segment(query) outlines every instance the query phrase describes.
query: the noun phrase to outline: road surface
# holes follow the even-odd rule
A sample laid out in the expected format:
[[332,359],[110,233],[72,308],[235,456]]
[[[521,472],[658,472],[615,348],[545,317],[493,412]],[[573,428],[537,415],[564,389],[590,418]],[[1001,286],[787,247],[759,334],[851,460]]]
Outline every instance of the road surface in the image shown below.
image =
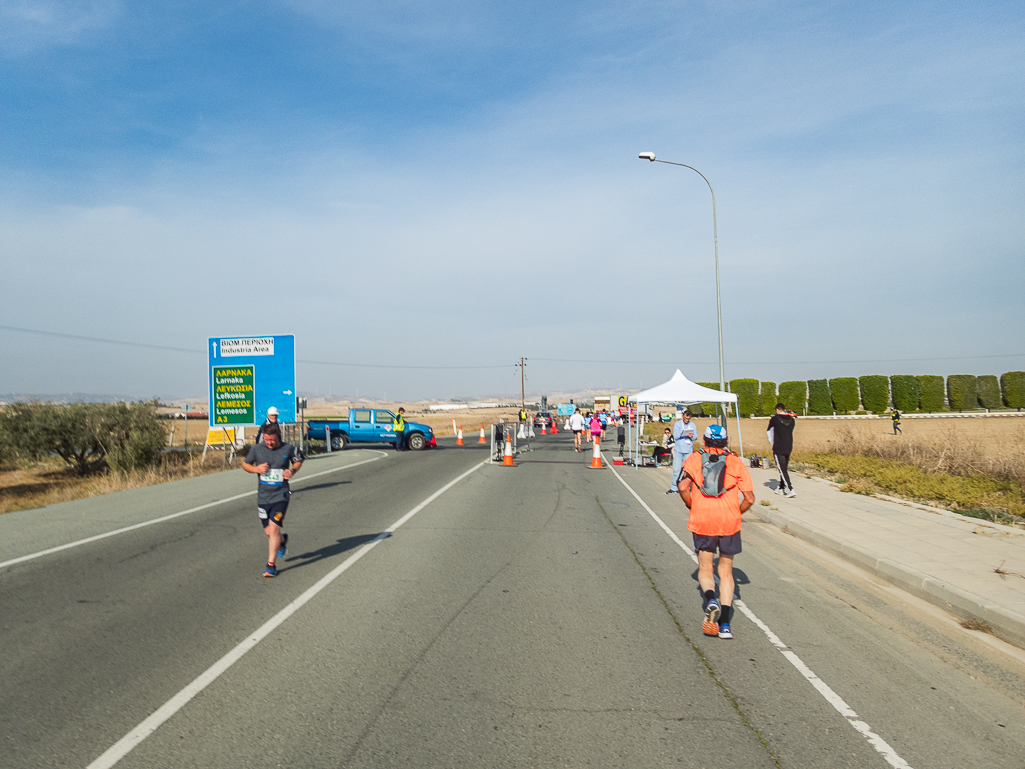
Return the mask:
[[255,514],[254,478],[238,471],[0,517],[0,766],[5,767],[573,767],[1008,767],[1025,767],[1025,653],[965,629],[941,612],[760,522],[745,522],[743,553],[736,558],[739,597],[748,613],[734,619],[734,641],[703,637],[698,591],[683,506],[649,470],[589,469],[590,455],[573,452],[571,436],[540,436],[512,469],[490,464],[477,445],[411,453],[357,449],[315,458],[303,466],[286,522],[291,548],[276,580],[260,577],[267,546]]

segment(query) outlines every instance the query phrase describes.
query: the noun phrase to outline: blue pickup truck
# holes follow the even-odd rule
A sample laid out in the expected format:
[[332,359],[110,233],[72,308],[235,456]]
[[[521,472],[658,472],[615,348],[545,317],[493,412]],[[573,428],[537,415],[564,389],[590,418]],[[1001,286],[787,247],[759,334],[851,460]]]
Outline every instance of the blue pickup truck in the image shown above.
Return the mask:
[[[326,440],[326,429],[330,430],[332,451],[343,450],[349,443],[395,443],[394,421],[395,415],[387,409],[354,408],[349,411],[348,416],[337,419],[308,419],[308,438],[316,440]],[[406,446],[413,450],[436,447],[436,439],[432,429],[429,425],[407,420],[405,424]]]

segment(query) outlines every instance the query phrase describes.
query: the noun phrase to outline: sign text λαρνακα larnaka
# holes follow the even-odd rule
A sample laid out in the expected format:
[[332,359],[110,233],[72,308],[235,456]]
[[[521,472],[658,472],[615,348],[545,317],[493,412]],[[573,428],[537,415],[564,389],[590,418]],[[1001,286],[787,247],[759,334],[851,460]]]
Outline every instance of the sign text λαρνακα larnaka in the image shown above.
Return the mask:
[[263,338],[245,338],[221,339],[219,353],[221,357],[243,356],[258,356],[263,355],[274,356],[274,337],[265,337]]
[[255,420],[255,394],[254,389],[255,369],[253,365],[213,367],[213,406],[211,416],[213,425],[253,424]]

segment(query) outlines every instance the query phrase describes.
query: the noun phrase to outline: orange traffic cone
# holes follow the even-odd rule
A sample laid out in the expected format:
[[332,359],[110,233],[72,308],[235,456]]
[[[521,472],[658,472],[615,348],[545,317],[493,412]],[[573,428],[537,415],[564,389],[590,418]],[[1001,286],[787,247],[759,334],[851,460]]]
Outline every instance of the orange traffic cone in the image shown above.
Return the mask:
[[502,466],[514,466],[511,439],[511,434],[507,432]]
[[558,433],[557,424],[557,420],[553,419],[552,423],[551,434],[554,434],[553,435]]
[[479,439],[478,444],[483,444],[487,443],[485,435],[484,425],[482,423],[481,427]]
[[460,446],[464,444],[462,426],[460,425],[458,429],[456,445]]
[[600,441],[597,435],[594,439],[593,448],[593,453],[592,462],[590,466],[591,469],[603,469],[602,460],[600,450]]
[[546,436],[547,432],[546,427],[546,423],[542,421],[542,430],[541,434]]

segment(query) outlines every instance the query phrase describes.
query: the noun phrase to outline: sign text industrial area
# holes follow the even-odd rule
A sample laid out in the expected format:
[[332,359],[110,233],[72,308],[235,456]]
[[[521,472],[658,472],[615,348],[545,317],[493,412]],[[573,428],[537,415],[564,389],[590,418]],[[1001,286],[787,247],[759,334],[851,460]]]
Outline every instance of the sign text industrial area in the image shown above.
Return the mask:
[[248,338],[220,339],[220,357],[253,356],[274,356],[274,337],[264,337],[262,338]]

